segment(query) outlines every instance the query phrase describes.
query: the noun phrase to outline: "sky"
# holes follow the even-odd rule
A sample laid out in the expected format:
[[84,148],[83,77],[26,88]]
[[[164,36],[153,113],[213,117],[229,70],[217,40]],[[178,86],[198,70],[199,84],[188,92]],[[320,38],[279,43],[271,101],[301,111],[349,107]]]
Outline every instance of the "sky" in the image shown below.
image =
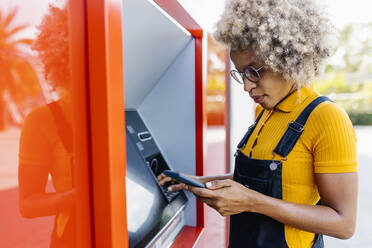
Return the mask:
[[[337,28],[341,28],[350,23],[363,23],[372,22],[372,0],[322,0],[322,4],[328,6],[328,11],[334,24]],[[179,3],[183,5],[185,9],[189,11],[193,17],[197,20],[200,25],[208,31],[213,30],[213,25],[218,19],[223,10],[225,0],[178,0]]]

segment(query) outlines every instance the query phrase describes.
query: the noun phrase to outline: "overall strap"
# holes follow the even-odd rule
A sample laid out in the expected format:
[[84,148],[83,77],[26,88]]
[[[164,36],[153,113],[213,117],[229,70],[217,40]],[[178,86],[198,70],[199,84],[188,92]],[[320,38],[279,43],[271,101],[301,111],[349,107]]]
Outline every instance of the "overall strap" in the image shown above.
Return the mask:
[[72,128],[71,124],[68,123],[61,108],[57,103],[58,102],[54,102],[47,104],[50,109],[53,115],[57,129],[58,135],[68,153],[72,154]]
[[256,126],[258,122],[262,116],[264,112],[264,109],[263,109],[258,116],[254,123],[250,126],[248,130],[241,141],[239,143],[237,147],[237,149],[239,149],[243,148],[246,144],[248,140]]
[[311,102],[302,112],[296,120],[297,121],[293,121],[289,122],[288,127],[285,133],[281,139],[279,143],[274,150],[274,153],[278,154],[283,157],[287,157],[290,152],[291,152],[298,140],[302,134],[303,133],[305,124],[312,111],[321,103],[325,101],[333,101],[328,98],[329,97],[321,96]]

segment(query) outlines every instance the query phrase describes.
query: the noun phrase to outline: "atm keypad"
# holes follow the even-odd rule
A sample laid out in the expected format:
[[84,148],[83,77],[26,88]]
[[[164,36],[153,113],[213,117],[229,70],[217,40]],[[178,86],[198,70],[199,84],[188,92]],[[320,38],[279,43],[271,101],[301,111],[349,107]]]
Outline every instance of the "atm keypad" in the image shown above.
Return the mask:
[[169,192],[167,189],[168,186],[162,186],[162,190],[167,201],[169,204],[172,200],[173,201],[174,198],[178,196],[180,192],[179,191],[173,192]]

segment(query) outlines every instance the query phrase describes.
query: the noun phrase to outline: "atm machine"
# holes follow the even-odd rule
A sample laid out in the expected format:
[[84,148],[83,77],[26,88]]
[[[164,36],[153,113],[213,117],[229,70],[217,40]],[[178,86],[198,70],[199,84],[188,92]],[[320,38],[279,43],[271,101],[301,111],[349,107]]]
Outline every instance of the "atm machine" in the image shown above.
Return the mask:
[[[193,175],[203,175],[204,129],[206,125],[204,110],[205,91],[202,76],[202,30],[176,0],[69,0],[62,1],[46,0],[29,1],[25,0],[0,1],[0,10],[11,30],[17,25],[22,27],[15,40],[34,39],[38,25],[48,13],[48,5],[52,3],[60,7],[66,6],[66,16],[57,11],[60,28],[49,33],[54,40],[56,34],[62,34],[67,49],[63,53],[57,52],[47,57],[69,63],[71,71],[71,118],[72,133],[65,136],[72,144],[72,152],[63,156],[60,161],[65,161],[67,166],[57,172],[63,174],[67,185],[71,180],[73,197],[67,197],[66,204],[74,209],[69,212],[62,207],[56,218],[56,234],[62,235],[71,215],[76,220],[66,234],[69,247],[119,248],[126,247],[194,247],[202,235],[204,224],[202,204],[187,192],[170,193],[156,181],[156,176],[167,168]],[[5,170],[0,171],[1,183],[1,195],[7,204],[2,204],[0,219],[6,228],[0,228],[0,247],[50,247],[54,217],[38,216],[31,220],[20,215],[18,197],[19,188],[17,177],[18,141],[21,129],[12,126],[7,133],[1,133],[4,144],[0,149],[9,159]],[[49,80],[39,75],[45,69],[34,56],[34,52],[22,46],[17,57],[27,60],[27,70],[16,70],[14,75],[19,76],[23,73],[34,75],[29,67],[35,65],[35,75],[40,76],[40,83]],[[18,108],[34,109],[36,101],[41,104],[41,94],[35,89],[23,94],[29,94]],[[4,102],[15,109],[14,102],[10,96]],[[14,8],[8,8],[7,3],[14,2]],[[59,141],[55,139],[52,145],[58,147]],[[40,92],[49,91],[45,85]],[[41,184],[37,175],[35,181]],[[71,160],[63,160],[67,155]],[[30,24],[27,30],[24,23]]]
[[159,247],[167,246],[173,241],[185,224],[184,215],[184,209],[188,200],[183,192],[167,192],[167,185],[161,186],[158,182],[156,178],[163,170],[171,168],[164,158],[153,138],[151,133],[144,123],[136,110],[126,110],[126,114],[127,160],[126,191],[127,199],[127,218],[129,238],[129,247]]
[[178,14],[184,15],[188,13],[177,13],[169,9],[174,15],[170,15],[165,7],[173,5],[163,1],[141,0],[124,0],[123,5],[123,23],[124,91],[126,146],[126,191],[127,223],[129,242],[129,247],[169,247],[174,241],[185,226],[197,226],[201,224],[202,209],[191,194],[187,192],[179,192],[171,193],[166,190],[168,185],[162,186],[157,182],[157,177],[164,169],[170,169],[194,175],[202,173],[202,143],[198,143],[202,138],[203,118],[202,114],[203,110],[202,98],[201,57],[201,39],[200,32],[198,39],[173,17]]

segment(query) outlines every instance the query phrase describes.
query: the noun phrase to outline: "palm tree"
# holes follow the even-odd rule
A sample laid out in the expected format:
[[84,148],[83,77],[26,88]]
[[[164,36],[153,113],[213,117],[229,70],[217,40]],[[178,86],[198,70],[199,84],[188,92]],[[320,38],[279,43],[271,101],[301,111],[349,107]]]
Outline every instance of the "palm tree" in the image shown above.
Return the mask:
[[8,101],[4,101],[4,94],[7,94],[16,105],[22,110],[22,103],[32,96],[40,94],[41,88],[39,82],[38,76],[31,63],[31,56],[26,54],[26,48],[30,46],[33,40],[29,39],[20,38],[20,32],[27,28],[27,25],[13,25],[19,8],[15,8],[6,15],[5,11],[0,10],[0,130],[5,130],[5,112],[9,105]]

